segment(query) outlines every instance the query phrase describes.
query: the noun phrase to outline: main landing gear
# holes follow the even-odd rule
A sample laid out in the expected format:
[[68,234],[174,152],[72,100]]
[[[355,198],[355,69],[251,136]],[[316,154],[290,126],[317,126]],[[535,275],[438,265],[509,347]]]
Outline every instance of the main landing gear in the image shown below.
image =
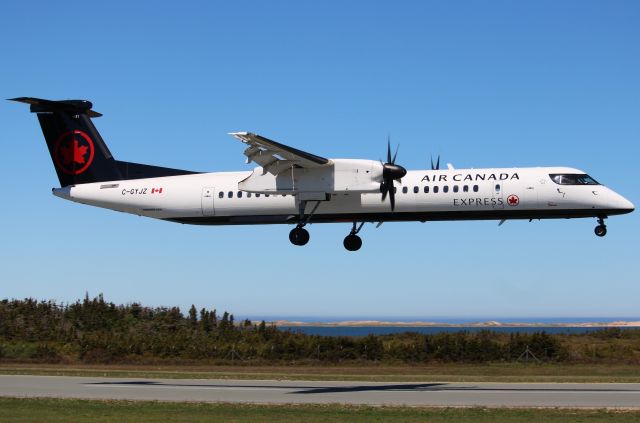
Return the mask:
[[[317,201],[309,215],[305,215],[306,201],[300,201],[298,223],[295,228],[290,231],[289,235],[289,239],[292,244],[298,246],[304,246],[310,241],[310,234],[304,227],[310,222],[311,218],[317,209],[321,201]],[[357,235],[363,227],[365,222],[361,222],[358,226],[358,222],[353,222],[353,226],[349,234],[344,238],[343,245],[349,251],[356,251],[360,249],[362,245],[362,239]]]
[[[359,226],[355,221],[349,234],[344,239],[343,244],[346,250],[351,251],[356,251],[360,249],[362,245],[362,239],[357,235],[362,228],[365,222],[361,222]],[[290,231],[289,238],[291,243],[297,246],[303,246],[307,244],[310,238],[309,232],[304,227],[307,223],[299,223],[295,228]]]
[[299,246],[303,246],[309,242],[310,236],[309,232],[301,226],[299,225],[294,229],[290,231],[289,238],[290,242],[295,245]]
[[344,247],[349,251],[356,251],[360,249],[362,245],[362,239],[357,235],[362,228],[365,222],[361,222],[359,226],[357,226],[357,222],[354,222],[350,234],[346,236],[343,242]]
[[604,220],[607,216],[599,216],[598,219],[598,226],[596,226],[594,231],[597,236],[600,237],[604,237],[607,233],[607,229]]
[[291,243],[297,246],[303,246],[307,244],[310,238],[310,234],[304,227],[308,223],[320,204],[320,201],[317,201],[310,214],[305,218],[305,212],[307,201],[300,201],[299,208],[299,217],[297,226],[291,230],[289,235],[289,239]]

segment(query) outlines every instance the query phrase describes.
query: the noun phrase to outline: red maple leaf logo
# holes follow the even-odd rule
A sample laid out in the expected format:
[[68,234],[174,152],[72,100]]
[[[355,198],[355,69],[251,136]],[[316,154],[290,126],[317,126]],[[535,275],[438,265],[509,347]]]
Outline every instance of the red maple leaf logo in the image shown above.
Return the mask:
[[519,201],[519,199],[516,195],[512,195],[508,197],[508,201],[509,205],[514,206],[518,205]]
[[94,155],[94,145],[92,139],[84,132],[80,130],[74,130],[61,135],[57,141],[54,151],[54,160],[58,169],[67,174],[72,175],[77,175],[81,174],[87,170],[93,161]]
[[64,165],[69,165],[73,162],[80,164],[85,164],[85,157],[83,157],[87,154],[88,146],[80,146],[78,141],[74,139],[72,143],[68,143],[64,146],[60,148],[60,152],[62,156]]

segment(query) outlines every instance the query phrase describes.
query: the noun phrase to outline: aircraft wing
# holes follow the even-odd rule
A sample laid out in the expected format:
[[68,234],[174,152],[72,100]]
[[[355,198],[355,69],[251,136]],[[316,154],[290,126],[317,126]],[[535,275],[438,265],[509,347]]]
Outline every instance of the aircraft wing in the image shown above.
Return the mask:
[[248,132],[237,132],[229,134],[248,145],[244,152],[247,157],[247,163],[254,162],[261,166],[267,172],[276,175],[293,167],[306,168],[320,167],[329,163],[328,159],[287,146],[259,135]]

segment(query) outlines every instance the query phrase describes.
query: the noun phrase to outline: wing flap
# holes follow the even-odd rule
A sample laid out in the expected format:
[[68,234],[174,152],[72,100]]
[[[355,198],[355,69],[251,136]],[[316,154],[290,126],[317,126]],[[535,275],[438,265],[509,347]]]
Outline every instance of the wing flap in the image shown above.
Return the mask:
[[293,167],[312,168],[326,165],[330,163],[328,159],[287,146],[259,135],[248,132],[237,132],[229,134],[248,145],[244,152],[248,164],[252,161],[263,167],[265,171],[276,175],[285,170],[291,169]]

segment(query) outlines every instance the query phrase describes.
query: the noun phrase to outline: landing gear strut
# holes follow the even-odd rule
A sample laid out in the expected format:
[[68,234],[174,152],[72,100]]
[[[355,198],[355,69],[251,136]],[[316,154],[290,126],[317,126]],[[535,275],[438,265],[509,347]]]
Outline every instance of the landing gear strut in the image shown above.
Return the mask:
[[606,226],[604,222],[605,217],[603,216],[599,216],[598,219],[598,226],[596,226],[594,231],[597,236],[599,237],[603,237],[607,234],[607,230]]
[[346,236],[343,242],[344,247],[349,251],[356,251],[360,249],[362,245],[362,240],[357,234],[362,228],[365,222],[362,222],[358,227],[356,222],[354,222],[350,234]]
[[290,231],[289,238],[291,243],[297,246],[303,246],[307,244],[310,238],[309,232],[304,228],[309,222],[320,204],[320,201],[317,201],[310,214],[305,218],[305,212],[307,201],[300,201],[299,208],[299,216],[298,223],[296,227]]

